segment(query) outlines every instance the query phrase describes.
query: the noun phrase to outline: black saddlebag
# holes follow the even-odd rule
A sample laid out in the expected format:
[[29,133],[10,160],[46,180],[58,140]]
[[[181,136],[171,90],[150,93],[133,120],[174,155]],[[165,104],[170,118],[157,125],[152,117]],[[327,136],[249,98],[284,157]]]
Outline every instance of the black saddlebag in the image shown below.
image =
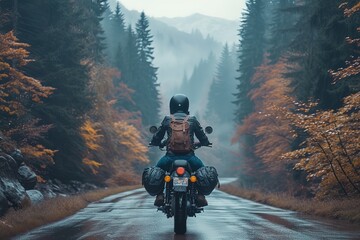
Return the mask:
[[209,195],[215,188],[219,181],[218,180],[218,176],[217,172],[215,168],[211,166],[206,166],[198,169],[195,173],[197,180],[196,185],[199,192],[204,195]]
[[145,167],[142,177],[142,183],[144,186],[147,192],[152,196],[154,196],[162,192],[164,188],[164,183],[165,171],[162,169],[158,167],[147,167],[146,169]]

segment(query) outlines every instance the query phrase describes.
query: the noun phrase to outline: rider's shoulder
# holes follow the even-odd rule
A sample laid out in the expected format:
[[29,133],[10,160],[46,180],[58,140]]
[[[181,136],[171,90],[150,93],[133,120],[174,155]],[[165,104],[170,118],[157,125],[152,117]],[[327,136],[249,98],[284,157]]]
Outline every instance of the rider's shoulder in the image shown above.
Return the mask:
[[162,123],[162,125],[166,125],[170,123],[171,121],[171,116],[167,115],[166,115],[163,120]]
[[189,118],[187,118],[191,121],[198,121],[197,118],[193,115],[189,115]]
[[187,118],[185,117],[189,117],[186,119],[191,122],[196,122],[198,121],[196,117],[192,115],[190,115],[183,113],[176,113],[172,115],[167,115],[165,116],[163,121],[164,123],[171,122],[173,118],[177,120],[181,120]]

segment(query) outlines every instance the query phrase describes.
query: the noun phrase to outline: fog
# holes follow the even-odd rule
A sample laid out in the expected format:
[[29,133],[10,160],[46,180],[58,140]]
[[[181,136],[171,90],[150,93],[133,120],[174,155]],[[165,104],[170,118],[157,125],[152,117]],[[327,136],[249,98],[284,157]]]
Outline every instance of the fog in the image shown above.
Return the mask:
[[[234,153],[238,148],[231,145],[231,139],[234,132],[233,113],[235,105],[231,102],[235,100],[233,96],[236,88],[236,69],[235,65],[236,57],[236,41],[235,37],[237,33],[236,26],[237,22],[230,22],[223,19],[218,19],[200,15],[195,15],[199,22],[205,22],[209,25],[200,24],[201,31],[194,26],[194,29],[185,31],[178,27],[187,22],[192,23],[195,16],[190,16],[189,19],[184,18],[178,19],[163,18],[159,19],[148,16],[151,33],[153,37],[154,57],[153,65],[158,68],[157,74],[160,85],[159,89],[162,101],[161,116],[169,115],[169,101],[172,96],[177,93],[182,93],[188,96],[190,103],[190,114],[196,116],[199,120],[203,127],[210,125],[214,128],[214,132],[208,137],[213,144],[213,149],[204,148],[197,150],[197,153],[207,165],[215,165],[221,173],[229,175],[233,166]],[[230,68],[231,76],[224,85],[229,86],[225,89],[219,89],[215,91],[221,91],[220,95],[216,93],[210,93],[211,87],[216,78],[223,48],[226,42],[222,37],[225,35],[231,36],[229,45],[234,65]],[[120,6],[124,16],[126,25],[131,24],[133,29],[140,15],[140,12],[127,10],[124,6]],[[215,31],[211,34],[205,35],[207,25],[210,33],[212,28],[227,24],[230,26],[222,31]],[[229,109],[224,115],[216,112],[218,108]],[[209,104],[209,97],[213,103]],[[155,126],[161,123],[154,123]]]

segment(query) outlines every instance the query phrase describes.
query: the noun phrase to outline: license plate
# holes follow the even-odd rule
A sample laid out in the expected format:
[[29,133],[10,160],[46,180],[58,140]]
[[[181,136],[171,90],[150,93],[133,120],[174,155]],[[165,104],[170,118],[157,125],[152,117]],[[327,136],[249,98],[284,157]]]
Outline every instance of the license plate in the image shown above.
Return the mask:
[[186,186],[184,187],[188,186],[188,178],[184,177],[186,178],[174,177],[173,180],[173,185],[174,187],[179,186]]

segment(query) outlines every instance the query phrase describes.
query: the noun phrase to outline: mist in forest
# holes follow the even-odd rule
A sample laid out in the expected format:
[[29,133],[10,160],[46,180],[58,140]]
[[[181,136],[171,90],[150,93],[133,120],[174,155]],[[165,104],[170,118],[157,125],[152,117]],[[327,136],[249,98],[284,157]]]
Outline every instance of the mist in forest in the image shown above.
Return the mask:
[[[174,94],[182,93],[188,96],[190,103],[190,114],[196,116],[204,127],[209,125],[214,128],[214,132],[208,137],[214,144],[213,150],[204,148],[197,151],[207,164],[219,166],[220,173],[227,172],[224,168],[231,168],[231,164],[221,164],[232,162],[231,150],[235,147],[230,144],[234,127],[233,119],[235,107],[233,103],[236,85],[236,47],[235,43],[237,22],[198,14],[199,15],[179,18],[160,18],[148,17],[150,33],[153,37],[154,57],[154,66],[158,68],[157,73],[162,106],[160,111],[162,117],[169,114],[169,100]],[[134,26],[140,15],[140,12],[127,10],[124,5],[120,5],[126,23]],[[194,22],[194,16],[202,23],[196,26],[190,31],[178,27],[188,25]],[[224,28],[223,31],[210,31],[215,27],[219,29]],[[231,36],[224,40],[223,36]],[[110,48],[109,52],[117,51]],[[224,76],[224,71],[230,72]],[[227,86],[221,90],[221,85]],[[209,28],[208,33],[203,29]],[[154,122],[158,126],[161,122]],[[116,6],[114,2],[111,6]],[[201,31],[195,27],[202,29]]]
[[[113,0],[45,1],[25,1],[1,0],[0,5],[0,65],[2,69],[0,88],[1,93],[0,148],[7,155],[22,153],[24,163],[35,171],[40,180],[78,181],[120,185],[128,184],[130,179],[138,179],[145,166],[153,165],[160,157],[146,147],[151,137],[148,128],[152,125],[159,125],[164,116],[169,114],[169,100],[175,93],[184,93],[189,97],[191,114],[196,116],[203,127],[211,125],[215,131],[208,137],[213,144],[213,149],[201,148],[197,152],[205,164],[217,166],[221,176],[236,174],[242,187],[288,192],[298,196],[314,196],[320,198],[359,196],[359,107],[359,5],[357,0],[346,1],[342,4],[338,1],[247,0],[245,10],[239,13],[235,21],[197,14],[189,16],[162,17],[127,9]],[[235,7],[244,6],[239,3],[229,0]]]
[[[358,194],[360,190],[354,183],[359,175],[358,142],[353,142],[354,138],[345,138],[358,131],[351,127],[354,117],[349,117],[350,112],[357,112],[359,85],[356,81],[359,71],[351,72],[358,60],[357,40],[358,26],[357,1],[351,1],[341,4],[335,1],[304,1],[279,0],[275,1],[260,0],[252,1],[248,0],[244,11],[239,14],[239,20],[232,34],[237,33],[236,43],[221,40],[217,35],[227,35],[220,31],[204,32],[204,24],[194,25],[190,31],[187,27],[198,18],[203,18],[202,24],[211,22],[215,19],[198,14],[191,16],[189,23],[185,18],[149,17],[154,50],[154,66],[158,68],[157,74],[161,99],[161,115],[168,114],[168,100],[176,93],[185,93],[190,99],[190,113],[196,116],[203,126],[212,125],[215,132],[208,137],[214,144],[212,149],[201,148],[196,152],[206,164],[216,166],[221,174],[235,174],[239,179],[240,185],[247,188],[260,188],[273,191],[286,191],[301,196],[345,196]],[[134,21],[140,13],[131,10],[127,21]],[[343,127],[334,129],[333,122]],[[339,166],[331,166],[335,160]],[[224,30],[227,23],[221,22]],[[338,137],[331,135],[336,130]],[[331,155],[336,159],[327,159]],[[340,146],[339,150],[332,146]],[[346,141],[344,145],[342,135]]]

